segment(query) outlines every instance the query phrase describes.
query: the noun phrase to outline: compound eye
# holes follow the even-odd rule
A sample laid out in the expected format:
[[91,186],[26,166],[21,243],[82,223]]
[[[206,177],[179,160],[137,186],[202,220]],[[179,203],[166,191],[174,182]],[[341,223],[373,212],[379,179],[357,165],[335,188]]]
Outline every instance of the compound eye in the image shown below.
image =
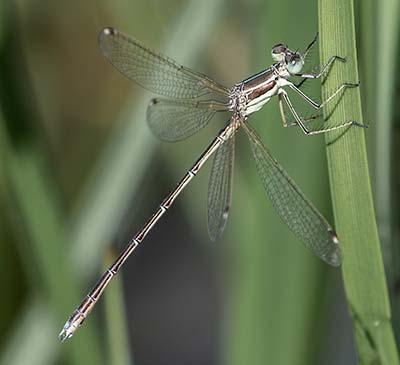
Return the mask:
[[287,68],[289,72],[289,73],[294,74],[300,73],[304,64],[304,62],[302,58],[299,53],[293,53],[295,54],[291,54],[286,60],[287,64]]
[[279,62],[283,60],[288,49],[285,45],[281,44],[277,44],[272,48],[271,53],[273,60]]

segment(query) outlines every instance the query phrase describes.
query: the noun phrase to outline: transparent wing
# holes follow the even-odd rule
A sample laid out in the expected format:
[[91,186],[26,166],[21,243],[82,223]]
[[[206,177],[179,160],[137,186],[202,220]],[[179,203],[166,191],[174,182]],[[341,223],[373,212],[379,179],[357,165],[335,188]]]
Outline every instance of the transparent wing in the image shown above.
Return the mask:
[[212,241],[216,241],[223,231],[227,222],[231,200],[231,196],[233,180],[234,152],[234,136],[233,136],[221,145],[215,154],[212,167],[208,190],[208,229],[210,238]]
[[123,74],[143,87],[158,94],[173,98],[193,98],[213,93],[228,96],[228,89],[205,76],[180,65],[173,60],[146,47],[133,38],[112,28],[104,28],[99,35],[99,42],[100,48],[103,54],[110,62],[114,66]]
[[192,135],[207,125],[217,111],[228,111],[228,105],[220,102],[209,100],[193,101],[195,100],[173,100],[157,98],[151,100],[147,110],[147,121],[150,128],[155,136],[162,140],[172,142],[184,139]]
[[250,142],[257,169],[263,185],[275,209],[281,218],[295,235],[300,240],[312,251],[324,261],[333,266],[339,266],[341,263],[341,252],[338,240],[334,230],[308,199],[304,195],[296,184],[288,175],[265,147],[256,133],[248,124],[243,124],[243,129],[245,130]]

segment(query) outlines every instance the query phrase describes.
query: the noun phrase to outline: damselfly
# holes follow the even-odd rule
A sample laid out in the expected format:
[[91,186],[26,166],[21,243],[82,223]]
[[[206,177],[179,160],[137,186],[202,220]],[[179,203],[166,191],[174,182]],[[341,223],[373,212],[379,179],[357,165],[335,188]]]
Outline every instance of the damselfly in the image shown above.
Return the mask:
[[[217,112],[226,111],[231,113],[231,117],[208,147],[185,175],[174,190],[167,196],[144,226],[129,242],[118,257],[68,319],[59,336],[61,340],[69,339],[86,319],[113,276],[115,276],[127,258],[143,240],[185,187],[196,175],[208,159],[215,153],[208,191],[208,229],[211,240],[215,241],[223,231],[228,218],[231,199],[235,137],[236,132],[242,127],[248,137],[261,181],[277,213],[297,238],[317,256],[332,266],[339,266],[341,262],[341,252],[338,239],[332,227],[305,196],[276,160],[272,156],[248,121],[249,116],[260,109],[274,96],[278,95],[279,107],[284,127],[296,125],[307,135],[317,134],[355,125],[364,127],[364,125],[351,120],[335,126],[323,126],[317,129],[309,128],[316,116],[302,118],[294,107],[285,88],[289,88],[315,109],[319,110],[345,89],[358,86],[358,83],[344,83],[322,103],[315,102],[299,88],[306,79],[319,79],[336,60],[346,61],[338,56],[332,56],[319,72],[301,73],[307,55],[317,40],[317,35],[303,53],[294,52],[281,43],[272,48],[273,65],[230,88],[225,87],[206,76],[180,65],[171,59],[144,46],[135,39],[112,28],[105,28],[100,32],[99,42],[102,53],[120,72],[146,89],[166,97],[152,99],[147,110],[147,120],[150,128],[157,137],[166,141],[178,141],[190,136],[206,126]],[[300,77],[303,81],[296,85],[288,79],[295,76]],[[293,118],[293,122],[288,123],[284,111],[286,107]]]

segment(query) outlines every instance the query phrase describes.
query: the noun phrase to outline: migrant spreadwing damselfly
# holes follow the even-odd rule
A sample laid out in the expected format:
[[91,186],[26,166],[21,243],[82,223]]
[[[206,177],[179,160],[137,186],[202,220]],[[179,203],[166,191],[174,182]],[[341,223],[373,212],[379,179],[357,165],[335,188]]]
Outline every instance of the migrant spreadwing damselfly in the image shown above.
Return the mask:
[[[147,110],[147,119],[150,129],[159,139],[172,142],[187,138],[206,126],[217,112],[230,112],[231,116],[224,127],[185,175],[174,190],[167,196],[144,226],[129,242],[118,257],[68,319],[59,336],[62,341],[73,336],[89,314],[111,280],[118,272],[125,261],[142,241],[186,186],[196,175],[208,159],[215,153],[208,190],[208,229],[211,240],[215,241],[223,231],[228,218],[231,199],[235,140],[235,134],[241,127],[248,137],[261,181],[277,213],[299,240],[322,260],[335,267],[341,265],[341,252],[338,239],[332,227],[307,198],[265,147],[258,135],[248,122],[248,116],[261,109],[273,96],[278,96],[280,113],[284,127],[297,126],[307,135],[318,134],[354,125],[366,127],[362,124],[354,121],[344,121],[341,125],[312,128],[312,122],[321,116],[317,114],[304,119],[296,110],[285,88],[293,91],[315,110],[319,110],[347,88],[358,87],[359,83],[344,83],[322,103],[315,102],[300,89],[305,80],[320,78],[336,60],[346,61],[337,55],[332,56],[319,72],[301,73],[307,55],[317,40],[317,35],[303,53],[294,52],[281,43],[272,48],[273,65],[230,88],[226,88],[208,77],[183,66],[171,59],[146,47],[133,38],[112,28],[104,28],[99,35],[99,42],[102,53],[117,70],[146,89],[165,97],[152,99]],[[297,85],[288,79],[296,77],[303,79]],[[293,120],[288,122],[285,113],[285,107]]]

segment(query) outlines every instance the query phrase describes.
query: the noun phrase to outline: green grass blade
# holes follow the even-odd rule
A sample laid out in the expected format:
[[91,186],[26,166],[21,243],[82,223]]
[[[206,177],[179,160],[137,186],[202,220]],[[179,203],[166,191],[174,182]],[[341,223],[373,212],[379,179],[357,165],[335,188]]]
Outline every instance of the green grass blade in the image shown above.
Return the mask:
[[[354,323],[356,342],[361,364],[398,364],[398,356],[390,320],[390,309],[372,198],[367,161],[364,129],[354,127],[345,132],[330,133],[326,138],[328,145],[327,151],[333,204],[337,231],[343,247],[343,276],[348,303]],[[323,87],[323,93],[325,97],[342,83],[358,81],[357,59],[355,37],[353,0],[319,0],[319,18],[321,63],[326,62],[329,57],[336,54],[348,57],[346,63],[336,63],[332,68],[328,78]],[[363,121],[359,89],[347,90],[337,107],[328,106],[325,111],[325,117],[331,113],[330,123],[339,124],[347,120]]]
[[[106,331],[108,359],[106,363],[116,365],[133,364],[130,354],[129,340],[127,325],[127,318],[125,315],[122,275],[120,274],[110,286],[104,302],[105,306]],[[112,263],[116,257],[110,249],[104,260],[103,270],[106,270]]]
[[[397,200],[394,178],[395,170],[393,158],[395,138],[394,114],[395,106],[396,84],[398,78],[397,65],[399,46],[400,21],[398,15],[400,11],[400,2],[393,0],[386,0],[379,2],[373,2],[369,1],[360,3],[362,31],[360,37],[362,44],[359,60],[363,72],[361,78],[363,86],[364,102],[363,107],[365,119],[373,121],[367,139],[372,147],[368,146],[369,156],[372,156],[371,173],[375,194],[374,198],[378,229],[381,242],[383,260],[387,276],[389,291],[393,308],[398,308],[400,303],[393,292],[396,285],[400,264],[398,242],[396,235],[396,222]],[[393,311],[393,324],[397,343],[400,344],[400,311]],[[385,49],[385,52],[376,52],[377,49]],[[378,64],[380,72],[375,72]]]
[[385,262],[391,266],[393,230],[394,224],[392,215],[393,211],[392,203],[393,199],[393,194],[391,177],[392,159],[392,150],[393,122],[392,122],[394,98],[395,93],[396,69],[398,66],[398,46],[400,26],[399,18],[400,10],[400,2],[396,0],[383,0],[377,6],[377,43],[380,49],[387,50],[379,55],[379,76],[378,74],[375,81],[376,93],[376,109],[375,120],[378,125],[374,128],[375,134],[376,155],[375,168],[375,174],[376,210],[379,226],[379,230]]

